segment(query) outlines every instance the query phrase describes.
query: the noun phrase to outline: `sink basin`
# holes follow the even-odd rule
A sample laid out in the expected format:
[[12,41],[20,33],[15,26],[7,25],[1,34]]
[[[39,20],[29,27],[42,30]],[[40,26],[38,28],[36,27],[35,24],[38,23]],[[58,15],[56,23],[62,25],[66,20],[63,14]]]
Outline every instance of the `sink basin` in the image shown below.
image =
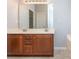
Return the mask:
[[27,30],[28,29],[23,29],[23,32],[26,32]]
[[45,32],[49,31],[47,30],[49,29],[45,29]]

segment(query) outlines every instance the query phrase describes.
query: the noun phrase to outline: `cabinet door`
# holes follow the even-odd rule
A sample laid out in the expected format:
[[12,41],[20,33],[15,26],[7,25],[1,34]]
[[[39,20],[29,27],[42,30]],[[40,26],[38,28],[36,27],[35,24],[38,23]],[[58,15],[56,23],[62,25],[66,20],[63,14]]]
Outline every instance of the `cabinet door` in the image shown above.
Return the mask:
[[36,55],[52,55],[53,51],[52,48],[53,50],[52,46],[53,48],[52,42],[52,38],[51,40],[52,36],[48,35],[37,35],[36,37],[38,38],[33,39],[33,54]]
[[13,34],[15,35],[11,34],[8,34],[7,41],[7,51],[8,55],[20,55],[22,51],[22,50],[21,47],[22,49],[21,37],[19,35]]

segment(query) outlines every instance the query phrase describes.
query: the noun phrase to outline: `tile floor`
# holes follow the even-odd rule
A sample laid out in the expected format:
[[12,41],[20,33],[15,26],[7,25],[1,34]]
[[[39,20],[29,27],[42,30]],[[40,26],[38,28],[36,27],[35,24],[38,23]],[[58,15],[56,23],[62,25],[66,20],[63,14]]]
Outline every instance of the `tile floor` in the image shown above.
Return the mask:
[[6,59],[71,59],[71,50],[70,52],[67,48],[66,50],[55,50],[54,56],[55,55],[54,57],[9,57]]

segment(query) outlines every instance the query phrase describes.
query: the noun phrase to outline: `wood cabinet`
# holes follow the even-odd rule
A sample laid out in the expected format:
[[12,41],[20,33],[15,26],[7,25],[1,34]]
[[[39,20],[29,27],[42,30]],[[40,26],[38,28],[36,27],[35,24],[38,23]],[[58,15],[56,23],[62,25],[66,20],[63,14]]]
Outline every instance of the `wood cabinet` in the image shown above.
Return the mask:
[[7,47],[8,49],[7,50],[8,56],[18,56],[16,55],[21,56],[54,56],[54,39],[52,38],[54,38],[52,34],[8,34],[7,40],[8,38],[7,43]]

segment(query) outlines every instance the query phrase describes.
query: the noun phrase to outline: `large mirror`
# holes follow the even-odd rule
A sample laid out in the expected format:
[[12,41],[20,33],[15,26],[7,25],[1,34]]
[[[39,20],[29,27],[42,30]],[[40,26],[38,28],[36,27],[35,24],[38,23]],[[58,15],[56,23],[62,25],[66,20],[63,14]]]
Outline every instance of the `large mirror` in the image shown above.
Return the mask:
[[[35,29],[34,28],[36,29],[47,28],[52,28],[53,26],[53,5],[51,4],[27,4],[19,3],[19,28],[22,29],[29,29],[27,28],[31,29]],[[52,22],[52,23],[51,24],[51,22]]]

